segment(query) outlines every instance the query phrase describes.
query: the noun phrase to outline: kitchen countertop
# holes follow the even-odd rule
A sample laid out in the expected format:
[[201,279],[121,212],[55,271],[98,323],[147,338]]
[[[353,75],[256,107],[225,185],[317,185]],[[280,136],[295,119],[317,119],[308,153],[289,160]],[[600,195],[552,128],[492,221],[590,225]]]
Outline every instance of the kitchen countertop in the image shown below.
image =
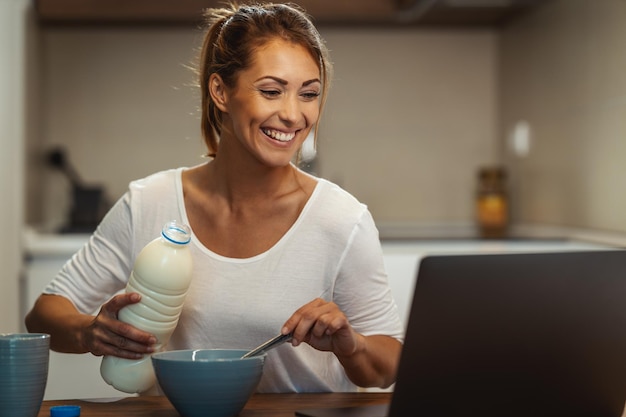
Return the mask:
[[525,239],[500,239],[496,240],[476,239],[382,239],[383,254],[418,254],[422,255],[445,254],[474,253],[532,252],[587,250],[599,250],[615,248],[610,245],[567,239],[556,239],[529,238]]
[[[626,248],[626,232],[600,230],[570,227],[540,224],[517,224],[511,226],[505,239],[499,240],[506,242],[518,242],[522,241],[570,242],[585,244]],[[478,233],[475,225],[466,223],[450,223],[440,224],[418,223],[377,222],[380,237],[382,241],[392,241],[403,240],[433,242],[441,241],[452,242],[456,241],[493,242],[488,239],[482,239]]]
[[71,255],[78,251],[90,238],[90,234],[71,234],[49,233],[41,233],[32,228],[26,228],[23,234],[23,246],[24,250],[27,255],[47,256],[62,256]]

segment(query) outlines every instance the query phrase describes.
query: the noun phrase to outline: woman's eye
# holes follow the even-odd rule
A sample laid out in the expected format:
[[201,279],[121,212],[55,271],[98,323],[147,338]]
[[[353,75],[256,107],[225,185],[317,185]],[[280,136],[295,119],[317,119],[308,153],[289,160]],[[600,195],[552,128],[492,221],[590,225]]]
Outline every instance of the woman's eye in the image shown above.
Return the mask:
[[264,89],[260,90],[263,95],[269,97],[277,97],[279,94],[280,96],[280,91],[276,90],[262,90]]
[[302,93],[302,97],[307,100],[314,100],[321,95],[320,94],[319,92],[304,92],[306,93]]

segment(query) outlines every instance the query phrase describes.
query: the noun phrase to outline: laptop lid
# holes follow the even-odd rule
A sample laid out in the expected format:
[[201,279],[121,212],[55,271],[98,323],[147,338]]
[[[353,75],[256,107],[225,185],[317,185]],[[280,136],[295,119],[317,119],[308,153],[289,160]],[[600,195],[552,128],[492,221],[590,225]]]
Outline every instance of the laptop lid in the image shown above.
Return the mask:
[[621,415],[626,395],[626,250],[578,252],[429,256],[421,260],[396,383],[388,417],[411,416],[447,417],[464,415],[497,416],[603,416],[612,417]]

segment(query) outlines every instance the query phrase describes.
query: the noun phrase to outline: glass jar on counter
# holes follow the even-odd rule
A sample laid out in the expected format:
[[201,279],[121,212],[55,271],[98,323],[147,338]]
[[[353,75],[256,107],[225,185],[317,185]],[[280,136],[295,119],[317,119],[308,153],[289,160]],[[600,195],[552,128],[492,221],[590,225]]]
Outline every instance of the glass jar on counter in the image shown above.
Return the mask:
[[491,166],[479,168],[478,177],[478,183],[476,195],[476,208],[477,224],[481,238],[502,238],[506,236],[509,222],[509,211],[508,196],[506,184],[507,174],[505,168],[500,166]]

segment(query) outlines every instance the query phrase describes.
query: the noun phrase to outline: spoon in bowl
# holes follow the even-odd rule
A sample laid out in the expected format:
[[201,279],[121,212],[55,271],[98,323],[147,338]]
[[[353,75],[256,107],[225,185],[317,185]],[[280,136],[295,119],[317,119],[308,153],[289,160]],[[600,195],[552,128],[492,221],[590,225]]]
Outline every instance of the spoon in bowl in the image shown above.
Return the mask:
[[262,344],[243,355],[241,359],[255,356],[260,355],[275,347],[276,347],[292,339],[293,333],[289,333],[287,334],[280,334]]

